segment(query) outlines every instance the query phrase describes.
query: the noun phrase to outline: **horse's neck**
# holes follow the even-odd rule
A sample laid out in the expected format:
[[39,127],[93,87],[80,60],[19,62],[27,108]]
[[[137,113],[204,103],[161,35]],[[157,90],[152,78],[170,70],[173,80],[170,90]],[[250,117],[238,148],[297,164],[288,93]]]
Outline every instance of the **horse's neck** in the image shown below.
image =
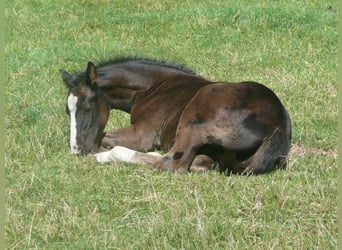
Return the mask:
[[112,109],[117,109],[130,113],[134,97],[139,90],[137,90],[126,88],[111,88],[113,89],[103,91],[103,97],[107,104]]
[[99,71],[97,82],[99,87],[103,90],[103,96],[108,105],[113,109],[118,109],[130,113],[134,100],[134,98],[137,92],[145,90],[149,88],[156,83],[164,81],[164,80],[179,74],[185,74],[183,71],[183,73],[175,71],[155,70],[146,70],[139,72],[132,70],[127,70],[127,67],[125,70],[119,69],[113,69],[109,71]]

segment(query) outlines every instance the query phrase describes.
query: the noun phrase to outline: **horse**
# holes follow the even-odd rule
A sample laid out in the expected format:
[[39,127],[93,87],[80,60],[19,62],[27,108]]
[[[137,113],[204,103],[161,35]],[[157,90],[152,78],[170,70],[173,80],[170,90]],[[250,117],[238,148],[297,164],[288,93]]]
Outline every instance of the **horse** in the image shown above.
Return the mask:
[[[87,137],[87,133],[97,134],[94,138],[99,139],[101,134],[101,146],[112,150],[94,154],[95,158],[98,162],[117,160],[135,163],[146,164],[158,169],[174,171],[180,173],[192,171],[211,171],[211,162],[216,162],[220,171],[232,174],[261,174],[269,172],[285,165],[291,142],[291,122],[288,112],[273,91],[258,82],[240,82],[236,83],[222,82],[213,82],[195,74],[182,73],[158,80],[149,87],[136,92],[131,102],[131,125],[105,134],[103,131],[109,115],[109,109],[103,89],[99,87],[98,70],[93,63],[88,62],[84,83],[80,86],[76,85],[69,89],[68,106],[70,114],[81,113],[73,108],[75,106],[91,113],[91,119],[82,119],[79,114],[74,119],[84,133],[78,137]],[[159,148],[169,150],[164,156],[145,153]],[[92,105],[83,105],[78,100],[93,100]],[[83,140],[84,148],[87,140]],[[79,86],[86,90],[80,91]]]

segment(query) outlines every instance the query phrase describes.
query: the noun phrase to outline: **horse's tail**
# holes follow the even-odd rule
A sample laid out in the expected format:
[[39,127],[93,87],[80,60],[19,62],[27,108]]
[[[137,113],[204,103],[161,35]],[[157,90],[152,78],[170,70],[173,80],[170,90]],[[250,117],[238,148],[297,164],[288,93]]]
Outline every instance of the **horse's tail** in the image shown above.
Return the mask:
[[240,171],[242,172],[240,173],[249,175],[252,174],[261,174],[269,172],[274,170],[278,168],[282,168],[286,167],[288,160],[287,156],[289,152],[291,144],[291,123],[290,118],[286,110],[284,108],[284,113],[286,118],[284,126],[275,128],[272,134],[264,139],[262,143],[254,154],[243,164],[246,167]]

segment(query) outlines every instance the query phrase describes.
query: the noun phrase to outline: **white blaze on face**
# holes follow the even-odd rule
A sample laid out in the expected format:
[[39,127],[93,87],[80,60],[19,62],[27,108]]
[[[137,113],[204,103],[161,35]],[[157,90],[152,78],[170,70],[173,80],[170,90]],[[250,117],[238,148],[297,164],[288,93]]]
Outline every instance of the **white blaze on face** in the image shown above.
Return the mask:
[[79,152],[79,150],[76,139],[77,134],[76,123],[76,106],[78,99],[79,98],[71,93],[68,98],[67,103],[70,115],[70,144],[71,154],[78,154]]

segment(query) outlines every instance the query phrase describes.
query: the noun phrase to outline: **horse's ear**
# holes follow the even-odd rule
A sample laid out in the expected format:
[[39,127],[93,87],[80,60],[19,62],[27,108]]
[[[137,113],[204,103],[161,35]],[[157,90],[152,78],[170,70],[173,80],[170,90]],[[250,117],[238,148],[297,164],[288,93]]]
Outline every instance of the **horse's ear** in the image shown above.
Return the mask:
[[93,63],[89,61],[88,64],[87,68],[86,73],[87,84],[92,85],[96,85],[96,80],[97,74],[95,66]]
[[71,88],[74,87],[74,84],[72,80],[72,74],[71,74],[68,72],[62,69],[60,70],[61,76],[61,77],[64,82],[67,86],[67,87]]

